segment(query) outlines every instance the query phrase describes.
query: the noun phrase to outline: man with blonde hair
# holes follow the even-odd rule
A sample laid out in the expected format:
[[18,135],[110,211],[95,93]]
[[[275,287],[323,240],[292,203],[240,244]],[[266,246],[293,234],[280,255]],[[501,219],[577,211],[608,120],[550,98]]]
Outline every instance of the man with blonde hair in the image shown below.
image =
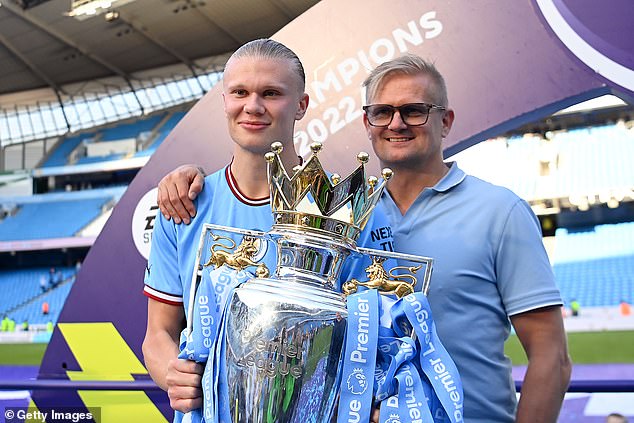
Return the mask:
[[[303,66],[295,53],[281,43],[267,39],[259,39],[243,45],[230,58],[225,66],[222,95],[229,133],[234,143],[232,160],[225,168],[198,180],[200,170],[196,168],[191,179],[188,175],[189,167],[182,168],[165,178],[160,185],[158,198],[163,214],[157,217],[153,233],[151,251],[146,270],[144,293],[148,298],[148,322],[143,348],[145,362],[151,376],[160,387],[167,391],[172,408],[177,411],[174,421],[181,421],[183,414],[202,406],[201,377],[205,369],[202,364],[178,358],[180,333],[185,326],[190,298],[190,285],[201,231],[205,222],[224,226],[265,231],[271,228],[273,219],[269,202],[269,190],[266,161],[262,158],[275,140],[282,143],[281,159],[286,169],[291,169],[301,161],[294,148],[293,139],[294,123],[305,115],[309,100],[305,91],[305,78]],[[179,210],[169,205],[187,198],[190,192],[195,192],[198,212],[195,217],[187,215],[183,219],[187,225],[181,225],[181,219],[175,218],[170,221],[164,217]],[[370,248],[382,248],[369,236],[372,230],[384,228],[388,224],[374,215],[360,236],[358,244]],[[264,260],[269,268],[275,268],[274,255],[266,254]],[[342,271],[348,277],[358,266],[348,266]]]

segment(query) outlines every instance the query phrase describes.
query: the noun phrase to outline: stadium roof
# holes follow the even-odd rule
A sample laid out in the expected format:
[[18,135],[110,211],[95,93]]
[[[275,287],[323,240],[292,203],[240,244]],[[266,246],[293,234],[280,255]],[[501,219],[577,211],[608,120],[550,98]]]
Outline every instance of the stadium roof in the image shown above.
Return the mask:
[[[68,84],[116,76],[127,82],[134,78],[137,72],[178,64],[185,65],[194,75],[201,68],[197,60],[222,56],[233,51],[243,43],[256,38],[269,37],[319,0],[63,0],[0,0],[0,95],[8,94],[49,87],[59,93]],[[68,16],[77,12],[78,5],[95,6],[99,3],[113,5],[98,10],[92,15]]]

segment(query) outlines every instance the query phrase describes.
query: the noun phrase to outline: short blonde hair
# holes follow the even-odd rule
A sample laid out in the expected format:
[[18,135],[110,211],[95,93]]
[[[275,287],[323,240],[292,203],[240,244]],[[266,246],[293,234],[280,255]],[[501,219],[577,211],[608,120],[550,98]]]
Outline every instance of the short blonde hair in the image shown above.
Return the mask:
[[439,98],[433,99],[441,106],[448,107],[448,98],[446,85],[443,77],[434,65],[434,64],[414,54],[406,54],[395,59],[383,63],[375,68],[369,75],[363,83],[366,88],[366,100],[367,104],[371,103],[379,90],[385,79],[390,76],[396,74],[413,75],[422,74],[431,77],[436,86],[436,94]]

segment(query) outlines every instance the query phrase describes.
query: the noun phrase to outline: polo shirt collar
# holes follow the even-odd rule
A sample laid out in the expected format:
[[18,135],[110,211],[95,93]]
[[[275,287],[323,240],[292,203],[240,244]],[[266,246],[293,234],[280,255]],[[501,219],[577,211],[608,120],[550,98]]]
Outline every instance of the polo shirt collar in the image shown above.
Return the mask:
[[447,174],[440,180],[436,184],[432,189],[438,192],[444,192],[448,191],[459,184],[464,180],[466,176],[465,172],[458,167],[457,162],[449,162],[449,170]]

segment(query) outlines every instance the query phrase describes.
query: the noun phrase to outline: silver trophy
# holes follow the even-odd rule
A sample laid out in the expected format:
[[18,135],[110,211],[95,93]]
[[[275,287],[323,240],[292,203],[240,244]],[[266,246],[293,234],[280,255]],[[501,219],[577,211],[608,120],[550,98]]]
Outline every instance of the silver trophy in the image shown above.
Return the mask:
[[[361,165],[344,180],[336,174],[329,178],[317,158],[321,144],[311,144],[312,156],[289,177],[279,158],[283,145],[274,142],[271,152],[266,154],[271,190],[271,204],[274,220],[273,228],[267,233],[208,225],[204,229],[199,250],[198,271],[194,273],[194,286],[200,281],[200,273],[205,265],[225,265],[239,271],[248,268],[254,269],[255,276],[234,291],[223,319],[224,352],[220,359],[224,361],[228,393],[220,400],[229,402],[231,422],[302,422],[330,422],[338,395],[342,353],[345,341],[346,295],[356,292],[358,285],[373,288],[401,297],[417,290],[427,292],[431,271],[432,259],[356,247],[356,240],[379,199],[386,180],[392,175],[390,169],[384,169],[382,184],[375,177],[365,178],[364,164],[368,161],[367,153],[360,153],[357,158]],[[366,268],[367,280],[353,279],[342,284],[339,278],[344,262],[351,255],[370,256],[372,263]],[[271,276],[267,267],[256,260],[261,242],[275,242],[277,262],[275,272]],[[219,234],[222,230],[243,236],[239,245],[232,241],[234,252],[218,246]],[[382,267],[386,258],[414,262],[417,266],[395,266],[388,272]],[[420,283],[413,274],[425,266]]]

